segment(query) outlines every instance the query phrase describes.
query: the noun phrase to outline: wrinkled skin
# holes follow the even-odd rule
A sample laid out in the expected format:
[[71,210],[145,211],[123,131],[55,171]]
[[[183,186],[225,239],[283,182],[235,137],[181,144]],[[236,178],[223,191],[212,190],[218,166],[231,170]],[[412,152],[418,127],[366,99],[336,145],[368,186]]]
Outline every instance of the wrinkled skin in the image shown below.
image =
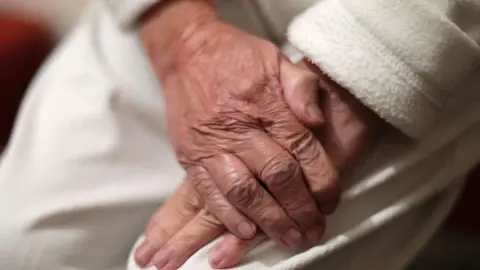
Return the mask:
[[[179,0],[170,2],[150,22],[145,23],[141,33],[155,71],[162,84],[166,102],[168,133],[179,162],[186,169],[188,182],[200,197],[205,209],[241,239],[251,239],[257,233],[257,226],[269,237],[282,246],[298,247],[308,242],[319,242],[325,226],[324,215],[332,213],[336,207],[340,196],[340,189],[338,173],[320,143],[305,125],[314,126],[322,124],[322,114],[316,102],[317,94],[317,79],[314,73],[297,67],[288,61],[273,44],[203,15],[201,22],[192,25],[182,26],[182,33],[174,33],[172,37],[182,36],[173,45],[164,43],[169,33],[164,32],[157,39],[158,24],[162,25],[162,16],[167,16],[164,23],[171,22],[175,16],[168,16],[194,5],[200,9],[205,2],[198,0]],[[157,241],[147,241],[140,262],[151,261],[158,248]],[[162,30],[172,31],[173,27]]]
[[[135,254],[140,265],[154,264],[159,269],[176,269],[180,266],[196,251],[217,237],[226,232],[225,226],[205,208],[200,196],[192,187],[191,182],[187,181],[159,211],[154,214],[145,231],[146,241],[140,245]],[[337,168],[341,169],[353,162],[360,152],[371,144],[377,136],[383,124],[381,120],[352,96],[344,89],[333,82],[313,66],[308,67],[320,76],[319,85],[321,96],[320,104],[325,116],[325,123],[322,128],[318,128],[315,133],[324,146],[327,153],[331,158]],[[251,239],[245,240],[229,233],[213,248],[210,254],[210,261],[213,268],[227,268],[238,264],[247,251],[269,238],[264,233],[259,232]],[[144,255],[146,250],[147,242],[155,243],[158,248],[151,260],[145,261]],[[301,64],[302,67],[307,68],[306,64]]]

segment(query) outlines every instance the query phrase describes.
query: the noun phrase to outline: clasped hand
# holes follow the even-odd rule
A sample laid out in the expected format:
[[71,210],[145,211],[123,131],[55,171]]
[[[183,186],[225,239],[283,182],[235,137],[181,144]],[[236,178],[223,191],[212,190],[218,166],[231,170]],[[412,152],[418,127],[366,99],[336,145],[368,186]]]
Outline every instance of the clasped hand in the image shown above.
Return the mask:
[[[137,251],[137,260],[140,266],[151,264],[160,269],[176,269],[196,250],[223,232],[225,226],[238,241],[247,240],[243,246],[247,247],[268,237],[280,245],[296,248],[321,241],[325,227],[324,216],[334,212],[341,193],[336,165],[345,162],[338,156],[333,164],[320,142],[309,128],[321,127],[325,120],[318,103],[318,76],[311,70],[294,65],[285,58],[278,48],[269,42],[222,23],[209,16],[182,28],[184,32],[171,35],[178,38],[165,43],[165,37],[156,37],[152,32],[158,32],[157,22],[175,13],[166,6],[162,15],[143,25],[142,36],[153,65],[162,86],[167,108],[168,133],[179,162],[187,171],[186,182],[156,216],[162,215],[172,222],[153,218],[146,232],[147,238]],[[335,147],[342,148],[337,141]]]

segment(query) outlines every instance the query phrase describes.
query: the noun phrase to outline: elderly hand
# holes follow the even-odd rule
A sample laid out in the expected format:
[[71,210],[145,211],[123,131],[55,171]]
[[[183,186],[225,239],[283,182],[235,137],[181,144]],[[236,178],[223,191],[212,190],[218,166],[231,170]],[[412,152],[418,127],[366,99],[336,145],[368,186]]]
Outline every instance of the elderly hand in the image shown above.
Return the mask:
[[[182,265],[192,254],[224,232],[226,228],[204,208],[200,200],[186,182],[161,210],[154,215],[146,229],[145,235],[147,240],[135,251],[136,259],[140,266],[150,264],[155,265],[159,269],[175,269]],[[344,168],[347,164],[351,163],[362,149],[369,146],[379,132],[383,122],[379,118],[341,87],[330,80],[315,67],[309,66],[320,76],[320,91],[323,95],[320,103],[326,119],[325,126],[315,132],[319,139],[325,146],[328,154],[339,169]],[[212,266],[216,268],[225,268],[234,266],[252,248],[268,238],[264,233],[258,233],[255,237],[249,240],[243,240],[231,234],[227,235],[211,250],[210,259]],[[145,248],[148,242],[158,247],[159,252],[148,254],[146,262],[144,254],[152,251]],[[187,195],[186,190],[190,190]]]
[[[316,77],[314,73],[291,64],[273,44],[222,23],[216,19],[213,8],[209,2],[204,0],[178,0],[166,2],[146,18],[141,29],[141,35],[155,70],[163,87],[163,93],[166,101],[168,132],[179,161],[186,170],[187,178],[205,203],[205,208],[239,238],[250,239],[256,234],[256,224],[272,239],[282,245],[297,247],[305,241],[304,236],[312,242],[319,241],[324,229],[324,215],[332,212],[337,204],[340,192],[338,174],[319,142],[304,124],[314,126],[322,123],[322,115],[316,101]],[[150,250],[156,250],[156,246],[150,246]]]

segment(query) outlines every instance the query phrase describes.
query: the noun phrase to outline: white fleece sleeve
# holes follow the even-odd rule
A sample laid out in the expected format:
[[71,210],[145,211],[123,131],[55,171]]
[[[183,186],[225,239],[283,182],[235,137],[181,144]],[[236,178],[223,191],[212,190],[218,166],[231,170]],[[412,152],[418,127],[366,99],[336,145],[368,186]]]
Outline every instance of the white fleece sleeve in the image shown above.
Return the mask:
[[462,84],[480,67],[480,0],[324,0],[314,5],[294,20],[289,27],[288,36],[290,42],[337,82],[347,88],[360,100],[388,122],[413,138],[419,138],[434,124],[436,116],[449,97],[462,90]]
[[124,27],[129,27],[135,24],[139,17],[150,8],[157,3],[161,2],[163,0],[100,0],[104,2],[120,25]]

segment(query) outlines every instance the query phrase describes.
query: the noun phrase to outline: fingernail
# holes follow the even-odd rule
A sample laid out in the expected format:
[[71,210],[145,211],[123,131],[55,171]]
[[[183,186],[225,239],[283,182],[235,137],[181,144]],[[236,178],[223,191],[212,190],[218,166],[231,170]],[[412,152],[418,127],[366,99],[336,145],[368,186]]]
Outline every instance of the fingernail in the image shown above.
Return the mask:
[[307,105],[307,112],[309,116],[313,119],[318,122],[324,122],[323,114],[316,103],[311,103]]
[[210,255],[210,263],[212,267],[218,268],[222,267],[222,262],[225,256],[225,254],[224,245],[220,244],[219,244],[212,249]]
[[149,266],[154,266],[158,268],[156,269],[162,269],[168,262],[171,256],[171,252],[169,250],[165,249],[161,249],[155,256],[152,260]]
[[138,266],[143,267],[145,267],[150,261],[152,257],[155,253],[155,249],[152,246],[151,247],[145,239],[137,248],[135,252],[135,260]]
[[306,235],[309,241],[313,243],[317,243],[321,241],[323,236],[324,231],[321,229],[317,228],[313,228],[309,230]]
[[256,229],[255,226],[254,226],[249,223],[245,221],[243,221],[238,224],[237,228],[243,239],[248,239],[252,238],[255,234]]
[[283,238],[284,241],[291,247],[297,247],[300,245],[301,241],[301,233],[294,229],[289,229]]

